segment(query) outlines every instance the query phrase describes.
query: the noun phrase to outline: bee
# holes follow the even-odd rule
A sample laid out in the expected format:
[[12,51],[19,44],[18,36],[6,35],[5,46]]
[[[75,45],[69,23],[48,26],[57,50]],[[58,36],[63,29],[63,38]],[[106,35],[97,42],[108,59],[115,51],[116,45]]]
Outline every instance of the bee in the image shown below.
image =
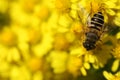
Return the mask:
[[[97,46],[95,45],[99,44],[96,42],[101,41],[101,36],[103,36],[103,34],[107,28],[105,25],[104,16],[104,7],[103,9],[104,5],[105,4],[100,4],[98,11],[94,12],[91,13],[93,14],[89,14],[89,12],[80,4],[78,4],[79,10],[77,10],[77,14],[80,24],[81,22],[83,26],[86,26],[84,27],[83,28],[84,33],[83,31],[84,34],[83,35],[85,39],[84,40],[82,43],[83,46],[87,51],[95,49]],[[90,4],[91,6],[91,12],[92,10],[92,3]],[[87,21],[87,25],[86,23]]]
[[84,42],[83,43],[84,48],[86,48],[86,50],[92,50],[96,48],[96,46],[95,46],[97,42],[98,40],[99,42],[102,32],[103,34],[104,22],[104,17],[102,12],[98,11],[98,12],[94,14],[92,18],[91,17],[90,22],[87,27],[90,29],[85,33],[85,37],[86,37]]

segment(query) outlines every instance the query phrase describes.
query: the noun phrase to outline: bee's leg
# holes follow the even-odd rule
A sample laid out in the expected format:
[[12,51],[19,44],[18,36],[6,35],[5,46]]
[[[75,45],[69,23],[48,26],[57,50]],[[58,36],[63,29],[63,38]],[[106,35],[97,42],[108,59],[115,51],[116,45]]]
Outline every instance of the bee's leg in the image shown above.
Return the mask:
[[101,40],[106,32],[108,32],[108,26],[103,26],[103,27],[99,35],[100,35],[100,39],[98,41],[103,44],[103,41]]
[[103,27],[100,34],[101,34],[100,37],[103,37],[104,34],[108,32],[108,26],[103,26]]
[[100,50],[101,48],[102,50],[101,46],[103,45],[103,41],[102,40],[98,40],[98,42],[96,44],[96,48]]
[[101,39],[98,40],[100,41],[98,42],[103,43]]
[[108,32],[108,26],[104,25],[103,26],[101,30],[101,37],[104,33]]
[[103,30],[102,28],[103,33],[107,32],[108,30],[108,26],[103,26]]
[[81,11],[77,10],[77,17],[78,17],[80,22],[83,23],[82,21],[82,17],[80,16],[80,12]]

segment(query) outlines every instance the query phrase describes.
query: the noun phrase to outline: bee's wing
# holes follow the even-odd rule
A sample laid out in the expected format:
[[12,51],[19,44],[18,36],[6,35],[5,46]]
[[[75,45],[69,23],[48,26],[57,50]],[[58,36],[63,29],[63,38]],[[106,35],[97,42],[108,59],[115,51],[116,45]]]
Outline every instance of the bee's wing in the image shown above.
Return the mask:
[[78,16],[80,20],[80,22],[84,25],[83,29],[87,29],[88,25],[90,25],[90,23],[91,19],[90,14],[85,8],[86,7],[83,7],[79,2],[78,7],[79,8],[77,14],[78,12]]

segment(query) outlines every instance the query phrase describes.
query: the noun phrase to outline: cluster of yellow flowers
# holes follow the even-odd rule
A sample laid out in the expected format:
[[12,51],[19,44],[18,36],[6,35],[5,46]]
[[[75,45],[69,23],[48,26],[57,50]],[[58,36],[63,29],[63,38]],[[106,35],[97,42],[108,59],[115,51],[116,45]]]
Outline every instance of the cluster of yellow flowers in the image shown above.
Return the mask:
[[[80,78],[82,80],[83,76],[88,77],[88,80],[98,80],[100,76],[89,77],[92,76],[88,74],[92,73],[94,75],[96,70],[98,71],[101,70],[97,75],[102,75],[102,80],[120,80],[120,74],[119,70],[120,60],[120,48],[119,44],[120,37],[120,33],[119,29],[120,25],[120,1],[118,0],[62,0],[0,0],[0,80],[57,80],[76,80]],[[112,29],[111,32],[106,33],[102,38],[102,43],[98,43],[97,48],[91,51],[87,51],[82,45],[84,38],[84,27],[86,27],[87,16],[91,13],[90,17],[95,13],[100,10],[101,9],[104,14],[105,20],[106,25]],[[109,66],[110,70],[108,72],[105,67],[110,64],[113,66]],[[108,60],[112,59],[112,63]],[[113,71],[116,74],[112,74]],[[82,12],[84,10],[85,14]]]

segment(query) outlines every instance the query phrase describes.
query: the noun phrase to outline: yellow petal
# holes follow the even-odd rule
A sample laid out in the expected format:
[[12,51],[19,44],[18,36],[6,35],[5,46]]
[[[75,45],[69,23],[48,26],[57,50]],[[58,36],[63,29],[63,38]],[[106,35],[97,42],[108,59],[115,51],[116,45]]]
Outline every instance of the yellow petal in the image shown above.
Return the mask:
[[120,20],[119,16],[115,18],[114,23],[119,26],[120,24]]
[[40,72],[36,72],[33,76],[33,80],[43,80],[43,76],[42,72],[38,71]]
[[93,66],[95,69],[99,69],[99,65],[95,64],[93,64]]
[[84,67],[80,68],[80,70],[83,76],[86,76],[87,74],[87,73]]
[[120,32],[118,32],[116,36],[117,39],[120,39]]
[[90,64],[86,62],[85,64],[84,62],[84,66],[86,69],[90,69]]
[[104,71],[103,74],[105,78],[109,80],[109,79],[112,80],[110,79],[114,76],[112,74],[107,72],[108,71]]
[[95,59],[93,55],[89,55],[89,61],[92,63],[96,62],[95,61]]
[[118,63],[120,62],[117,58],[113,63],[111,70],[114,72],[118,70],[120,64]]
[[115,11],[114,11],[110,9],[106,10],[106,11],[109,15],[114,16],[116,14]]

